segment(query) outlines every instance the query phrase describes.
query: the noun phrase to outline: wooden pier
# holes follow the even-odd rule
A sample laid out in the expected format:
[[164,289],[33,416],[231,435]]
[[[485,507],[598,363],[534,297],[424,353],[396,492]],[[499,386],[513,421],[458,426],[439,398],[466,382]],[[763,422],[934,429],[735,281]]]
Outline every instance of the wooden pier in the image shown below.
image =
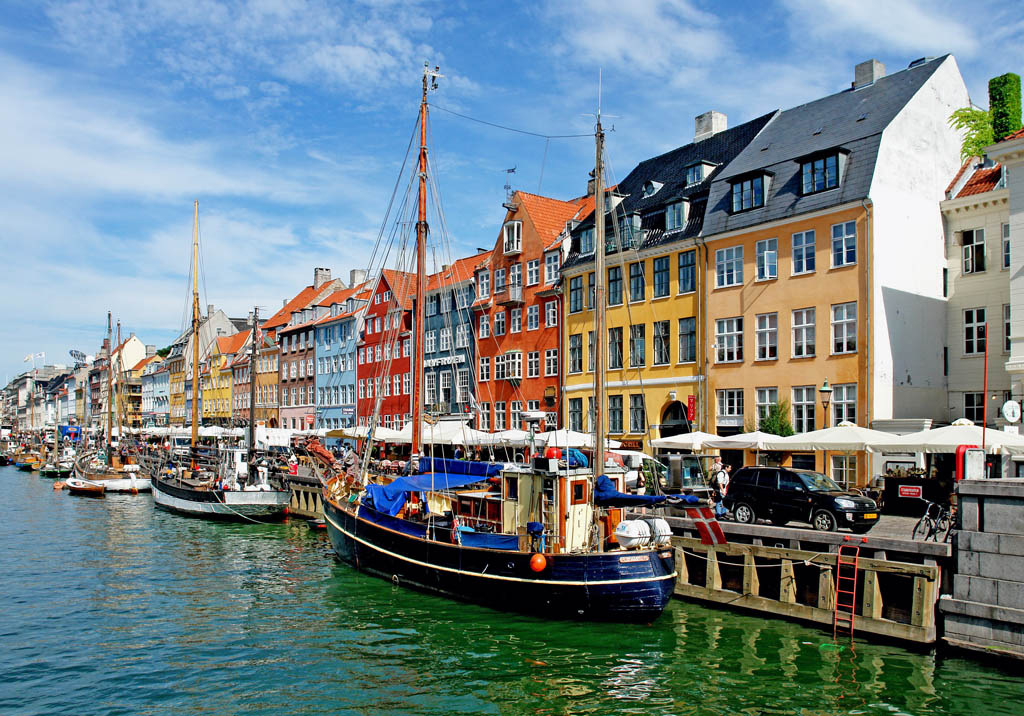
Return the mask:
[[305,456],[300,456],[298,474],[290,477],[288,483],[292,493],[289,505],[289,514],[308,519],[320,520],[324,518],[322,488],[318,473],[318,469],[314,462]]
[[675,593],[678,597],[832,627],[835,605],[835,575],[838,547],[846,540],[861,547],[857,583],[856,634],[866,634],[921,644],[933,644],[937,639],[936,606],[944,573],[950,562],[950,545],[883,538],[861,542],[861,536],[754,525],[723,523],[730,544],[714,547],[702,544],[690,519],[668,518],[676,535],[672,540],[677,552],[678,577]]

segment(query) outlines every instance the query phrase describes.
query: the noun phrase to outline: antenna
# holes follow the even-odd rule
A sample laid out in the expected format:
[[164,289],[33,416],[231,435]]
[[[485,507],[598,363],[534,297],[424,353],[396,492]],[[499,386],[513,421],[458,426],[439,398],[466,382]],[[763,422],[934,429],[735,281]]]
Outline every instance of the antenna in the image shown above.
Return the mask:
[[504,187],[506,193],[506,197],[510,202],[512,195],[512,187],[511,182],[512,174],[516,173],[517,166],[504,170],[506,174],[506,181]]
[[[439,66],[435,66],[432,71],[429,67],[429,63],[425,62],[424,65],[424,90],[429,89],[433,91],[438,91],[438,86],[437,79],[445,77],[439,71]],[[429,88],[428,85],[428,78],[429,80]]]

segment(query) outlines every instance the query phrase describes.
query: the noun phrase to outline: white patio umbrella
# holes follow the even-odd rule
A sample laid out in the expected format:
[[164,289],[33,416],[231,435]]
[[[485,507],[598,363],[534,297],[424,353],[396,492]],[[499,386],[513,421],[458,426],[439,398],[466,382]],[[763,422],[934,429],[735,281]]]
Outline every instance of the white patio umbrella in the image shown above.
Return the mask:
[[[983,443],[982,428],[962,418],[952,425],[899,436],[892,443],[878,444],[879,449],[898,451],[930,453],[955,453],[957,448],[962,445],[972,445],[980,447]],[[995,429],[985,429],[984,443],[987,454],[1003,453],[1017,455],[1024,454],[1024,436],[1010,433]]]
[[900,438],[896,435],[859,426],[844,420],[836,426],[777,439],[767,443],[770,450],[789,450],[793,451],[816,450],[841,452],[880,451]]
[[701,450],[708,440],[716,440],[719,436],[699,431],[695,431],[651,440],[651,446],[664,449],[680,449]]
[[[541,433],[536,435],[536,442],[538,446],[552,446],[562,448],[572,448],[585,447],[590,448],[594,446],[594,439],[593,435],[563,428],[558,430]],[[606,438],[606,448],[616,448],[621,447],[621,442]]]
[[505,447],[526,447],[529,441],[529,432],[517,429],[511,429],[492,433],[483,433],[478,444],[482,446]]
[[738,434],[726,437],[718,437],[703,442],[704,446],[713,448],[728,449],[773,450],[773,444],[781,440],[780,436],[759,431]]
[[[424,444],[443,445],[478,445],[490,435],[468,427],[468,421],[458,421],[445,420],[432,424],[424,424],[421,435]],[[406,423],[398,433],[390,442],[410,443],[412,436],[412,423]]]

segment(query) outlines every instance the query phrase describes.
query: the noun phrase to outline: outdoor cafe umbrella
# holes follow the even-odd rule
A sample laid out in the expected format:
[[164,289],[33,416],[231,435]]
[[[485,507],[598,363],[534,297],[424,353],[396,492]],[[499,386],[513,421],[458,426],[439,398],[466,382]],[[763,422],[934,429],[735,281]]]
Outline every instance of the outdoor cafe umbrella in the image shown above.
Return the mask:
[[[899,436],[893,443],[872,445],[886,450],[928,453],[955,453],[958,447],[962,445],[982,446],[983,442],[982,428],[965,419],[960,419],[952,425]],[[984,435],[984,444],[987,453],[992,454],[1006,453],[1016,455],[1024,454],[1024,436],[1018,435],[995,429],[986,429]]]
[[848,421],[843,421],[836,426],[776,439],[767,443],[769,450],[803,451],[808,450],[818,451],[851,452],[867,451],[872,452],[886,449],[900,439],[896,435],[863,427]]
[[718,437],[704,441],[704,447],[723,449],[746,449],[759,451],[776,449],[773,445],[783,439],[780,436],[760,431],[751,432],[738,434],[726,437]]
[[[551,446],[565,448],[572,448],[585,447],[590,448],[594,446],[594,436],[589,434],[563,428],[558,430],[541,433],[536,435],[536,445]],[[606,448],[619,448],[622,443],[606,438]]]
[[699,451],[710,440],[716,440],[719,436],[699,431],[689,432],[662,438],[652,439],[650,442],[652,447],[664,449],[687,449]]

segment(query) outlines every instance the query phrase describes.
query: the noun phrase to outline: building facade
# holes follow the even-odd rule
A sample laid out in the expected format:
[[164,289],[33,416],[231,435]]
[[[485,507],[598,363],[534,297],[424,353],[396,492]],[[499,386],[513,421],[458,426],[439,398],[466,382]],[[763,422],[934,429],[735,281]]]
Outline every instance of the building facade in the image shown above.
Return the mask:
[[459,259],[428,277],[424,324],[424,403],[427,413],[435,417],[450,416],[462,416],[468,419],[474,417],[476,383],[475,366],[474,314],[470,307],[474,298],[473,276],[475,267],[482,257],[478,255]]
[[373,285],[364,313],[363,329],[356,346],[357,399],[357,425],[375,424],[399,430],[411,417],[412,379],[413,301],[416,278],[414,274],[384,269]]
[[356,360],[357,338],[362,331],[363,311],[371,294],[361,286],[336,292],[319,303],[328,313],[316,322],[316,418],[315,427],[330,430],[354,426],[356,421],[357,385],[357,365]]

